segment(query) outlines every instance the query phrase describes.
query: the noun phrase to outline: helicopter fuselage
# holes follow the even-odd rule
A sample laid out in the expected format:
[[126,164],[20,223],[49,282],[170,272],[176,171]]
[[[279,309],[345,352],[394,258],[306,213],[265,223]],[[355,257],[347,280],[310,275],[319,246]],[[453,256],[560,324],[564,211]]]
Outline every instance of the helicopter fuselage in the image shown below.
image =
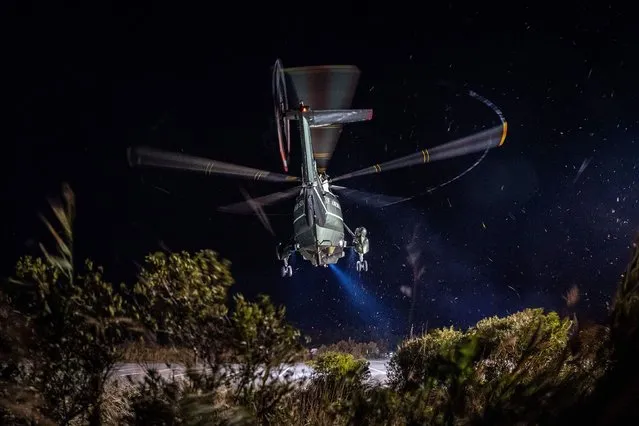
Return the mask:
[[[368,270],[368,264],[363,257],[368,251],[368,240],[365,227],[358,227],[354,232],[344,223],[342,210],[338,197],[331,191],[330,180],[325,172],[328,161],[344,124],[371,120],[373,110],[358,110],[348,109],[360,71],[350,66],[317,67],[290,69],[289,76],[292,80],[292,93],[296,106],[289,109],[286,95],[283,69],[278,60],[274,69],[274,94],[281,153],[286,171],[288,167],[288,154],[283,147],[290,145],[289,121],[297,121],[301,145],[301,185],[293,209],[293,238],[287,246],[278,245],[277,254],[279,259],[283,260],[282,275],[292,276],[292,269],[287,260],[293,253],[299,252],[303,258],[315,266],[327,266],[336,263],[345,256],[346,248],[353,248],[358,254],[357,270]],[[348,242],[345,238],[345,230],[353,240]]]
[[315,266],[334,264],[345,255],[344,250],[346,246],[344,227],[341,206],[337,197],[329,191],[324,190],[315,186],[303,189],[296,199],[293,217],[294,239],[297,249],[304,259],[309,261]]
[[348,245],[343,237],[345,233],[341,206],[337,197],[330,190],[327,175],[318,173],[314,155],[311,134],[312,113],[308,107],[302,104],[297,113],[303,158],[302,167],[303,184],[299,195],[297,196],[293,211],[294,244],[298,252],[315,266],[323,266],[335,263],[344,256],[344,248]]

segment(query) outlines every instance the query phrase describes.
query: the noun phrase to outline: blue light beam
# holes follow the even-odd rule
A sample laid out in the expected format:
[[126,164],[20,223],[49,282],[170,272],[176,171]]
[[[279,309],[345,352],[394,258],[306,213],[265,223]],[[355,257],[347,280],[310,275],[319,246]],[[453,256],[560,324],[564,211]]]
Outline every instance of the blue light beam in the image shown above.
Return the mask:
[[368,294],[361,284],[356,281],[352,276],[334,264],[330,264],[329,267],[336,277],[338,282],[348,295],[351,302],[356,306],[358,314],[362,320],[369,324],[374,324],[385,327],[388,326],[388,317],[383,306],[370,294]]

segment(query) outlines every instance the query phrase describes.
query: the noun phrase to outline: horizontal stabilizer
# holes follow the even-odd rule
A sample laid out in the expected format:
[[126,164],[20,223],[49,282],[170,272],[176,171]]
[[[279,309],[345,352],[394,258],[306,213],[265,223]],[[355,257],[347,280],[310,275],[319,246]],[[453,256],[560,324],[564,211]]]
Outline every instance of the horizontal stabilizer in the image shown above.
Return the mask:
[[352,109],[350,110],[318,110],[312,111],[312,118],[311,127],[321,127],[339,124],[344,124],[365,121],[371,120],[373,115],[373,109]]
[[[324,127],[334,125],[338,125],[371,120],[373,116],[373,109],[341,109],[339,110],[312,110],[310,119],[312,128]],[[296,111],[289,111],[287,114],[287,119],[294,120],[298,119],[299,113]]]

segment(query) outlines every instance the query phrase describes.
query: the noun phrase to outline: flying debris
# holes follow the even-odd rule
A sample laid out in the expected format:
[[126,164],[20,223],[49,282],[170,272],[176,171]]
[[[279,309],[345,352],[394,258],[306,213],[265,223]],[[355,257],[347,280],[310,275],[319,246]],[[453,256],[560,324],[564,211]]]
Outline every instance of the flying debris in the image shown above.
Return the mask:
[[585,159],[584,159],[574,179],[573,178],[573,183],[574,185],[583,173],[590,163],[592,159],[592,157],[590,157]]
[[510,289],[517,294],[518,298],[522,299],[521,298],[521,297],[518,291],[513,287],[509,285],[508,288]]
[[[285,69],[278,58],[272,70],[272,92],[280,154],[284,174],[183,154],[167,152],[149,147],[132,147],[127,150],[129,165],[185,170],[212,175],[228,176],[243,179],[296,185],[290,188],[258,198],[252,198],[242,190],[245,201],[221,207],[222,212],[245,214],[256,214],[269,233],[274,233],[263,209],[268,206],[295,197],[293,209],[293,237],[285,244],[279,243],[276,252],[278,259],[283,262],[282,276],[291,276],[290,256],[297,252],[315,266],[326,266],[336,263],[345,256],[346,249],[353,249],[358,256],[356,271],[368,271],[368,262],[364,258],[370,248],[366,227],[358,227],[353,231],[344,221],[339,198],[343,197],[356,200],[359,204],[380,208],[406,201],[414,197],[395,197],[361,191],[333,184],[348,179],[452,158],[483,151],[482,157],[463,173],[427,191],[431,191],[453,182],[479,164],[489,150],[504,143],[507,132],[507,123],[499,110],[486,99],[471,91],[467,93],[493,109],[500,116],[500,125],[430,148],[424,148],[416,153],[330,178],[326,172],[345,124],[372,120],[372,109],[350,109],[361,71],[354,65],[311,66]],[[289,174],[291,147],[291,121],[297,121],[302,153],[301,178]]]

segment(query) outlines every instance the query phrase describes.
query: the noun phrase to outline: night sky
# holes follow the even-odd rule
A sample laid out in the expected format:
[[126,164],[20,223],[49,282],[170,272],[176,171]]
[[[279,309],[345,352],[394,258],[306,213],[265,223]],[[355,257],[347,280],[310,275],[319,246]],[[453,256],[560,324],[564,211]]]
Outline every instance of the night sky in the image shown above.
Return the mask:
[[[46,197],[58,195],[61,182],[69,181],[78,196],[77,252],[104,265],[111,281],[132,281],[137,265],[149,251],[213,249],[232,261],[237,290],[251,296],[265,292],[287,307],[290,320],[320,341],[340,337],[374,337],[407,334],[409,327],[468,326],[488,315],[505,315],[527,307],[563,308],[563,296],[573,284],[581,289],[580,313],[600,319],[605,313],[639,227],[638,30],[630,12],[618,6],[584,6],[551,12],[546,6],[472,9],[453,3],[412,6],[394,15],[372,6],[342,7],[312,3],[305,16],[292,14],[293,8],[251,10],[249,3],[188,10],[176,6],[100,7],[62,10],[49,6],[26,6],[22,3],[5,11],[11,17],[3,53],[6,117],[3,193],[5,216],[1,236],[11,249],[2,258],[2,275],[8,275],[18,255],[35,252],[46,233],[36,214],[47,210]],[[510,124],[505,146],[489,152],[483,161],[460,180],[405,203],[381,210],[342,201],[347,225],[367,227],[371,239],[370,272],[359,276],[355,271],[355,256],[343,258],[336,269],[317,269],[297,256],[292,279],[282,279],[274,248],[277,240],[290,237],[293,200],[268,210],[277,237],[271,236],[255,217],[215,213],[218,206],[241,200],[240,184],[256,197],[283,188],[277,184],[244,182],[183,172],[128,168],[126,147],[145,145],[281,172],[272,108],[270,67],[278,56],[286,66],[355,64],[362,72],[353,107],[375,109],[374,121],[349,125],[343,133],[328,171],[332,176],[428,148],[497,124],[496,114],[477,101],[442,88],[446,86],[471,89],[498,105]],[[482,155],[475,154],[439,163],[344,181],[351,188],[393,195],[417,195],[462,173]]]

